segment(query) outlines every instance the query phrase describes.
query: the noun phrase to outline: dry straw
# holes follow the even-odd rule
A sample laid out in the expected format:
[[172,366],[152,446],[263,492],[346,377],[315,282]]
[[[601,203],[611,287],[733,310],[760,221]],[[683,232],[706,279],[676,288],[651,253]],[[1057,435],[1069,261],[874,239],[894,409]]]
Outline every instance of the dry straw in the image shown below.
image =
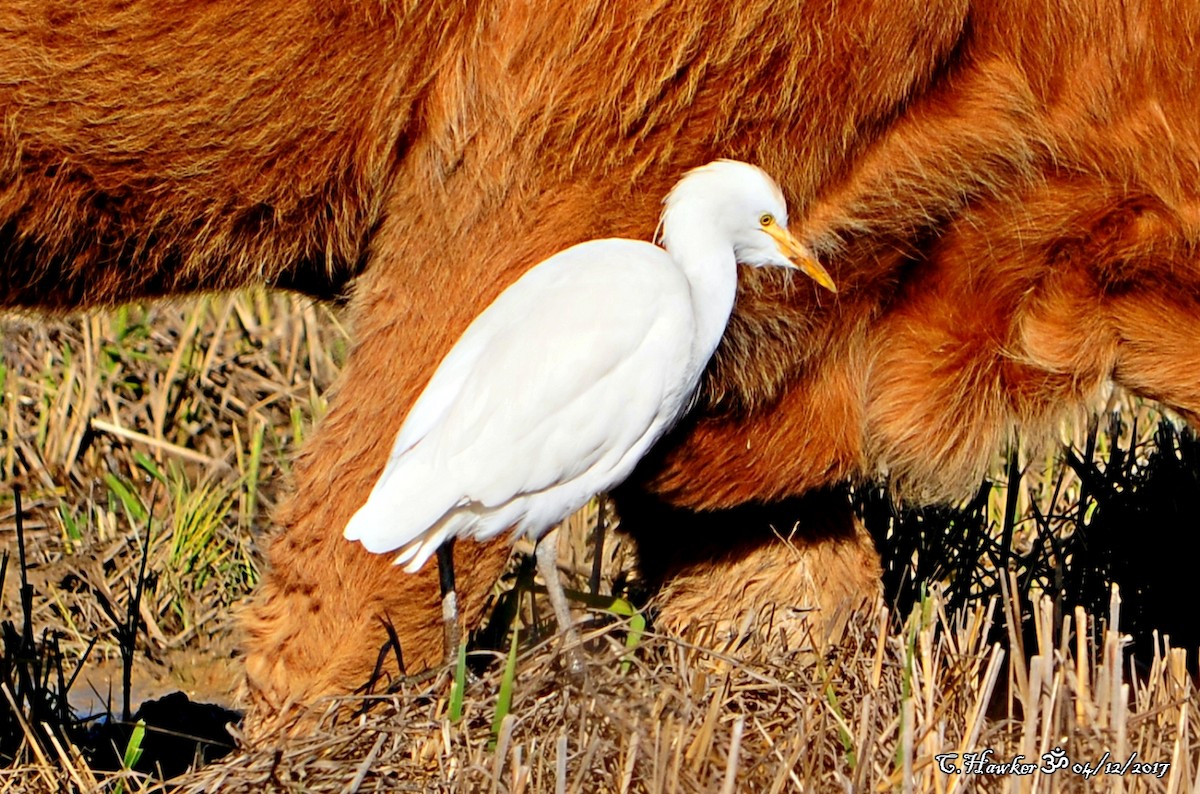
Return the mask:
[[[100,771],[62,731],[32,715],[12,664],[32,658],[5,645],[2,707],[13,716],[12,765],[0,770],[0,791],[269,791],[723,792],[734,791],[1064,792],[1083,791],[1192,792],[1200,785],[1200,743],[1196,691],[1183,650],[1144,641],[1134,657],[1116,627],[1123,602],[1115,595],[1084,609],[1040,597],[1029,576],[1013,577],[996,541],[979,542],[984,563],[922,596],[911,576],[947,538],[930,530],[927,545],[901,552],[892,572],[910,582],[906,606],[897,614],[880,605],[851,619],[840,638],[782,637],[764,613],[739,644],[716,647],[700,631],[677,638],[646,634],[629,655],[625,620],[596,614],[585,682],[575,686],[561,678],[554,642],[528,642],[520,651],[511,708],[493,731],[504,660],[497,655],[466,683],[462,720],[449,720],[449,673],[386,695],[322,703],[306,735],[261,742],[164,783],[144,773]],[[322,394],[336,374],[346,337],[331,312],[287,297],[254,293],[143,310],[135,307],[49,323],[3,320],[0,378],[0,533],[14,539],[17,514],[6,493],[23,484],[32,622],[45,666],[59,653],[67,676],[94,643],[84,670],[120,656],[119,629],[136,586],[147,522],[152,523],[134,679],[160,671],[174,689],[212,660],[226,660],[215,690],[229,691],[231,606],[255,583],[254,532],[263,529],[287,472],[287,455],[324,409]],[[983,493],[978,510],[1009,544],[1038,565],[1064,568],[1044,530],[1087,499],[1083,468],[1006,492]],[[1021,755],[1035,764],[1058,747],[1073,764],[1102,758],[1170,763],[1164,774],[1082,777],[1069,769],[1018,775],[948,774],[942,768],[988,749],[997,764]],[[610,540],[595,566],[589,545],[597,517],[577,518],[562,547],[562,566],[584,590],[610,589],[630,576],[627,548]],[[21,610],[11,569],[0,606],[22,643]],[[540,628],[523,599],[523,627]],[[1112,461],[1117,447],[1096,449]]]

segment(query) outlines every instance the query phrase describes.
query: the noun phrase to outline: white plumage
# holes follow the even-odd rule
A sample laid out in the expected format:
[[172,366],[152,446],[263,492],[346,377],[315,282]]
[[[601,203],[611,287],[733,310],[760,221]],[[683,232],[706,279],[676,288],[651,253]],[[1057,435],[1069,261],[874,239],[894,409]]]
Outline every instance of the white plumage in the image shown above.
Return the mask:
[[736,289],[736,264],[801,268],[827,288],[834,289],[831,279],[787,231],[786,207],[780,190],[761,169],[723,159],[687,173],[665,199],[661,227],[662,248],[646,242],[618,239],[594,240],[566,249],[530,269],[477,317],[442,361],[405,420],[383,472],[368,499],[347,525],[344,535],[376,553],[398,551],[396,562],[415,572],[445,542],[456,537],[484,540],[513,527],[514,537],[528,535],[535,541],[594,495],[624,481],[640,459],[683,413],[731,315]]

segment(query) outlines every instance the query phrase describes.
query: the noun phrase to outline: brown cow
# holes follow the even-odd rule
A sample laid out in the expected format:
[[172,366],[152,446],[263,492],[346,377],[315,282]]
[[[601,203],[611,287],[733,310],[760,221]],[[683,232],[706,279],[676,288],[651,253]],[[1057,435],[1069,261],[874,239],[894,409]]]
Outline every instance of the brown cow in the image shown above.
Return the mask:
[[[339,535],[376,477],[408,403],[474,313],[530,265],[569,244],[597,236],[650,237],[663,193],[684,169],[722,155],[759,163],[780,180],[793,208],[794,228],[827,260],[842,292],[834,301],[764,273],[749,273],[698,413],[644,469],[625,505],[652,569],[676,576],[667,612],[673,621],[718,607],[756,571],[759,591],[787,599],[793,549],[767,543],[723,569],[702,556],[677,563],[661,542],[660,510],[638,493],[693,512],[777,501],[850,478],[887,476],[906,493],[929,499],[959,493],[1014,427],[1038,428],[1094,395],[1109,379],[1200,417],[1200,203],[1200,70],[1191,45],[1200,37],[1200,14],[1187,2],[1095,0],[762,0],[667,3],[384,2],[8,0],[0,13],[0,305],[65,307],[260,282],[331,295],[360,273],[351,296],[357,342],[327,419],[296,465],[296,494],[280,513],[269,573],[247,623],[248,677],[262,711],[349,688],[365,679],[391,620],[411,672],[440,656],[433,571],[409,578]],[[815,585],[855,592],[874,568],[836,504],[805,569]],[[476,613],[507,552],[504,546],[458,549],[464,614]],[[719,550],[730,533],[706,532]]]

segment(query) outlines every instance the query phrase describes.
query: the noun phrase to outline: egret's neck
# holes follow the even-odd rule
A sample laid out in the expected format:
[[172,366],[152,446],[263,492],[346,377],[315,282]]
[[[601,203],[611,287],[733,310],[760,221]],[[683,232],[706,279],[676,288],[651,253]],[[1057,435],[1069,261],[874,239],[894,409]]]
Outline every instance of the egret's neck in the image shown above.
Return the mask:
[[735,300],[737,285],[737,265],[734,253],[728,243],[710,230],[692,228],[686,236],[665,234],[663,244],[688,281],[691,288],[692,302],[697,325],[697,355],[705,362],[712,355],[725,331]]

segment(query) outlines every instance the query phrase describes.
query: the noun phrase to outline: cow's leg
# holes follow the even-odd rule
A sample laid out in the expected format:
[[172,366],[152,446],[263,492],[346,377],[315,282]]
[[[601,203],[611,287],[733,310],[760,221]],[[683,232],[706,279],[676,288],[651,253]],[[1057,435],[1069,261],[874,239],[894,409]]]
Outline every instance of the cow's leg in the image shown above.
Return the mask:
[[[674,633],[682,633],[719,648],[748,639],[769,640],[769,647],[819,648],[830,639],[839,637],[847,619],[856,610],[871,605],[880,591],[880,562],[874,544],[854,515],[845,491],[820,491],[769,506],[753,506],[703,513],[674,510],[631,493],[618,494],[622,529],[634,535],[643,573],[652,585],[664,587],[657,598],[659,627]],[[762,647],[761,642],[750,642],[751,652]]]
[[[507,282],[495,256],[467,246],[444,223],[414,215],[407,222],[388,220],[373,242],[373,265],[356,286],[351,305],[356,340],[326,416],[294,464],[294,492],[276,515],[281,529],[268,545],[268,569],[244,620],[247,676],[251,699],[250,721],[286,714],[291,703],[308,704],[320,695],[352,691],[366,683],[392,631],[400,645],[383,656],[383,672],[390,677],[399,672],[417,673],[441,662],[443,649],[437,565],[429,565],[411,575],[392,565],[392,555],[375,555],[342,538],[343,527],[374,486],[407,411],[438,362],[472,318]],[[457,543],[454,552],[459,615],[465,629],[473,626],[510,552],[507,538],[487,544]],[[458,251],[454,264],[418,253],[438,249]]]
[[1200,211],[1193,211],[1198,222],[1188,228],[1175,230],[1173,244],[1157,246],[1151,254],[1159,259],[1159,265],[1129,270],[1127,288],[1105,297],[1104,304],[1117,338],[1114,380],[1133,391],[1158,400],[1180,413],[1195,428],[1200,430],[1200,253]]

